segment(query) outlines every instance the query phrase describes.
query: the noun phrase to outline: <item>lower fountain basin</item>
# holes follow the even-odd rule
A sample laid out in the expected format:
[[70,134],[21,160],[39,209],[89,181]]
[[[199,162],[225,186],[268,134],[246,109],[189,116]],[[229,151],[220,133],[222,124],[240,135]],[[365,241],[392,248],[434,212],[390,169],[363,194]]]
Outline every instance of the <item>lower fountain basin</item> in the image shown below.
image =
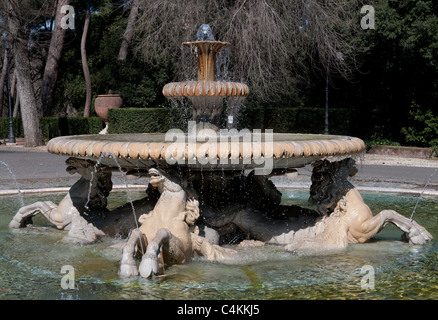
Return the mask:
[[[329,253],[319,256],[306,256],[283,251],[277,246],[271,246],[243,249],[241,259],[233,264],[215,263],[198,258],[186,265],[173,265],[167,276],[153,280],[135,277],[122,280],[116,273],[122,250],[112,247],[125,241],[119,238],[109,238],[94,244],[83,246],[72,246],[61,241],[66,232],[58,230],[38,216],[34,219],[35,228],[11,230],[7,227],[13,215],[22,205],[18,196],[2,196],[0,200],[0,273],[0,300],[14,300],[18,299],[43,300],[75,299],[88,300],[110,300],[155,299],[180,300],[182,307],[187,299],[201,300],[214,299],[252,299],[256,300],[313,299],[367,299],[410,300],[437,299],[438,242],[434,241],[426,246],[414,246],[400,242],[401,232],[393,226],[386,227],[375,240],[365,244],[353,245],[342,251]],[[362,195],[376,212],[389,208],[393,208],[406,216],[410,216],[418,197],[396,194],[366,193]],[[427,228],[437,239],[438,235],[437,215],[438,199],[427,197],[421,200],[416,212],[416,220]],[[284,204],[312,207],[308,203],[308,190],[282,190]],[[66,274],[60,272],[63,265],[71,265],[75,271],[75,289],[62,289],[61,280]],[[361,271],[364,265],[373,266],[375,273],[375,289],[362,289],[361,282],[367,274]],[[46,200],[58,202],[63,198],[64,194],[30,195],[25,194],[24,199],[26,204]],[[126,191],[112,192],[108,200],[110,209],[125,203],[129,197]],[[131,198],[136,199],[144,197],[144,191],[136,194],[131,190]]]
[[258,132],[233,134],[228,133],[216,135],[213,131],[210,136],[200,136],[188,134],[177,130],[165,134],[161,133],[86,135],[58,137],[50,140],[47,146],[49,152],[55,154],[99,159],[102,164],[111,167],[122,167],[128,169],[144,169],[155,165],[162,166],[177,164],[195,170],[205,168],[209,170],[238,170],[259,168],[278,169],[297,168],[321,159],[333,156],[349,156],[365,152],[365,144],[361,139],[352,137],[344,136],[309,134],[263,133]]

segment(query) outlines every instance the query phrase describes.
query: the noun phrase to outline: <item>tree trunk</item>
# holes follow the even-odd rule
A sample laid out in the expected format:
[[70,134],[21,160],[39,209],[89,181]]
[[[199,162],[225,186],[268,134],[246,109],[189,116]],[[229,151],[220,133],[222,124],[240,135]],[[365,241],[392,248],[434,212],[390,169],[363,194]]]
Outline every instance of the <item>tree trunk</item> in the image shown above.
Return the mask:
[[23,125],[25,140],[24,144],[27,147],[44,145],[44,142],[39,120],[41,116],[41,111],[36,101],[30,72],[31,68],[27,53],[27,41],[19,38],[20,22],[17,15],[19,8],[14,8],[13,3],[8,1],[8,7],[10,14],[8,21],[9,23],[10,39],[13,39],[12,45],[13,49],[11,50],[15,58],[15,65],[17,72],[17,77],[18,91],[21,103],[21,110]]
[[12,98],[15,98],[15,103],[13,111],[13,116],[14,118],[19,116],[20,112],[20,102],[19,95],[17,87],[18,87],[17,80],[17,73],[16,68],[15,68],[13,73],[11,90],[11,94]]
[[13,117],[16,118],[14,117],[19,117],[20,113],[20,99],[19,94],[17,94],[15,100],[16,98],[13,112]]
[[52,106],[53,98],[53,94],[58,76],[59,64],[62,52],[64,42],[65,30],[61,25],[61,22],[63,15],[61,11],[62,6],[69,4],[70,0],[59,0],[55,17],[55,26],[52,35],[44,72],[41,87],[40,96],[41,108],[44,116],[48,116]]
[[0,117],[4,113],[3,110],[4,89],[6,76],[7,72],[7,54],[5,49],[4,54],[3,65],[1,74],[0,79]]
[[[6,66],[5,61],[6,63],[5,57],[6,59],[6,51],[5,49],[1,76],[0,77],[0,117],[3,116],[3,112],[4,108],[3,107],[4,87],[6,75]],[[4,20],[8,17],[4,16],[2,20],[0,22],[0,34],[4,34],[6,31],[6,23],[8,23]]]
[[129,15],[126,29],[122,39],[122,42],[118,57],[118,60],[123,61],[125,61],[127,57],[130,42],[131,42],[134,32],[135,28],[135,24],[137,20],[139,5],[140,5],[139,0],[134,0]]
[[91,17],[91,13],[88,5],[84,27],[81,43],[81,54],[83,71],[86,84],[86,100],[84,112],[84,117],[89,117],[90,115],[91,109],[92,91],[90,74],[88,65],[87,60],[86,49],[86,45],[87,35],[90,23]]
[[15,50],[15,56],[17,72],[18,95],[21,102],[21,111],[25,140],[25,146],[28,147],[44,145],[43,137],[39,120],[41,116],[41,111],[38,107],[37,102],[35,98],[34,89],[29,71],[30,69],[30,64],[24,50],[18,47]]
[[11,95],[13,98],[16,94],[17,88],[17,73],[15,67],[14,70],[12,74],[11,87]]

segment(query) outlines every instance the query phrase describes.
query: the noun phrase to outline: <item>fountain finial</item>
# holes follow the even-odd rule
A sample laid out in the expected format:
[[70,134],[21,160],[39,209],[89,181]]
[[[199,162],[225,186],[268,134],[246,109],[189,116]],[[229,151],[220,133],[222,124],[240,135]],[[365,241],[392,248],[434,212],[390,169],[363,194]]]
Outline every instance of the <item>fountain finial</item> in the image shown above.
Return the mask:
[[211,27],[207,24],[203,24],[198,28],[196,36],[196,41],[215,41],[215,39],[212,33],[212,31]]

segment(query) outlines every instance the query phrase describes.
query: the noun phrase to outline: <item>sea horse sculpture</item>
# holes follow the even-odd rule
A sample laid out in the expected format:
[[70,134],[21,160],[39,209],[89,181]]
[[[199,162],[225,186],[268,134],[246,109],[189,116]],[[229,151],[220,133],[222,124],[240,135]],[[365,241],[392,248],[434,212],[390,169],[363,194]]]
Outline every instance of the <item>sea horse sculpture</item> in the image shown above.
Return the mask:
[[[246,234],[248,238],[261,241],[266,243],[282,245],[289,251],[318,251],[328,249],[344,248],[350,243],[364,243],[381,231],[388,223],[392,223],[404,232],[405,238],[412,244],[424,244],[432,239],[432,235],[423,227],[416,222],[405,217],[393,210],[383,210],[375,216],[365,203],[359,192],[347,179],[356,173],[355,161],[349,157],[341,161],[333,162],[326,160],[317,161],[313,165],[312,182],[309,201],[318,205],[317,210],[298,209],[286,211],[283,219],[276,219],[263,212],[249,208],[241,207],[222,215],[212,212],[206,212],[208,226],[219,229],[227,229],[227,225],[235,225]],[[277,211],[282,206],[276,206]]]
[[413,220],[407,218],[393,210],[384,210],[375,215],[365,203],[359,192],[347,179],[356,174],[358,170],[353,159],[349,158],[334,163],[324,159],[313,164],[312,183],[309,201],[319,204],[318,210],[323,216],[319,223],[324,226],[319,233],[310,239],[306,239],[299,243],[291,243],[286,247],[291,250],[298,249],[303,250],[314,249],[315,245],[322,247],[344,247],[349,243],[362,243],[366,242],[377,234],[389,223],[393,224],[404,232],[403,236],[410,244],[421,245],[433,239],[432,235],[423,227]]
[[98,165],[92,160],[71,157],[66,160],[67,170],[70,174],[78,173],[82,176],[71,188],[68,193],[58,205],[50,201],[38,202],[20,208],[9,224],[9,228],[19,228],[24,227],[31,222],[32,218],[39,213],[43,214],[45,218],[59,229],[68,230],[68,238],[76,241],[89,243],[95,241],[99,237],[105,235],[103,231],[97,228],[84,217],[83,213],[89,212],[95,210],[103,211],[107,205],[107,197],[112,189],[111,172],[104,166]]
[[[148,277],[159,273],[159,258],[160,252],[163,264],[176,263],[184,263],[190,260],[195,253],[204,256],[209,260],[213,260],[230,257],[234,254],[234,250],[224,248],[209,242],[206,238],[199,236],[199,227],[193,227],[199,216],[198,200],[189,199],[185,190],[177,183],[173,181],[160,170],[151,167],[149,171],[151,185],[158,189],[161,195],[152,211],[146,214],[141,215],[139,219],[141,226],[131,231],[127,242],[123,250],[119,271],[119,275],[125,277],[138,275],[139,272],[142,277]],[[138,270],[134,257],[137,251],[143,254]]]

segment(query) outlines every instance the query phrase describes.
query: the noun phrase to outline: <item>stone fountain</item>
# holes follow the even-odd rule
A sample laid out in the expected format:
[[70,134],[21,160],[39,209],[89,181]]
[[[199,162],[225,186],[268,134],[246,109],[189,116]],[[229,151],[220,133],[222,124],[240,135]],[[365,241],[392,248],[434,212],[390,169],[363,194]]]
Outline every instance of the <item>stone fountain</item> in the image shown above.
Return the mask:
[[[426,230],[415,222],[391,210],[385,210],[374,216],[348,178],[358,172],[350,156],[362,153],[366,149],[363,141],[357,138],[344,136],[285,134],[274,133],[270,130],[226,130],[220,128],[220,117],[223,98],[246,98],[250,89],[243,83],[215,81],[215,60],[220,50],[230,45],[226,42],[215,41],[208,26],[203,24],[198,31],[197,41],[184,43],[194,54],[198,62],[198,81],[168,83],[162,90],[167,98],[189,98],[193,105],[193,118],[186,132],[176,129],[160,134],[112,134],[57,137],[48,142],[48,152],[69,156],[67,170],[71,173],[78,173],[82,176],[58,206],[50,201],[38,202],[20,209],[10,223],[11,228],[24,227],[34,215],[41,213],[58,228],[68,230],[67,238],[90,243],[101,237],[124,234],[128,238],[122,254],[119,272],[120,276],[149,276],[160,272],[160,265],[188,262],[194,255],[201,255],[210,260],[236,259],[236,248],[224,245],[232,238],[241,245],[277,244],[290,251],[317,251],[345,247],[350,243],[361,243],[370,239],[389,222],[400,228],[411,244],[423,244],[433,238]],[[318,205],[316,210],[281,205],[281,194],[269,178],[274,175],[281,175],[311,163],[314,167],[309,201]],[[111,175],[115,170],[150,179],[145,198],[112,211],[106,210],[106,200],[112,188]],[[137,251],[142,255],[139,268],[134,257]]]
[[247,85],[235,82],[215,81],[216,73],[216,62],[218,53],[224,48],[231,45],[227,42],[215,41],[210,28],[208,25],[202,25],[197,34],[197,41],[191,42],[184,42],[183,46],[189,48],[193,54],[197,57],[197,68],[198,81],[177,82],[166,84],[163,89],[163,95],[168,98],[177,98],[186,97],[192,102],[193,110],[193,119],[197,124],[198,130],[204,128],[211,128],[217,131],[219,130],[222,105],[222,101],[225,97],[238,98],[248,97],[249,89]]

